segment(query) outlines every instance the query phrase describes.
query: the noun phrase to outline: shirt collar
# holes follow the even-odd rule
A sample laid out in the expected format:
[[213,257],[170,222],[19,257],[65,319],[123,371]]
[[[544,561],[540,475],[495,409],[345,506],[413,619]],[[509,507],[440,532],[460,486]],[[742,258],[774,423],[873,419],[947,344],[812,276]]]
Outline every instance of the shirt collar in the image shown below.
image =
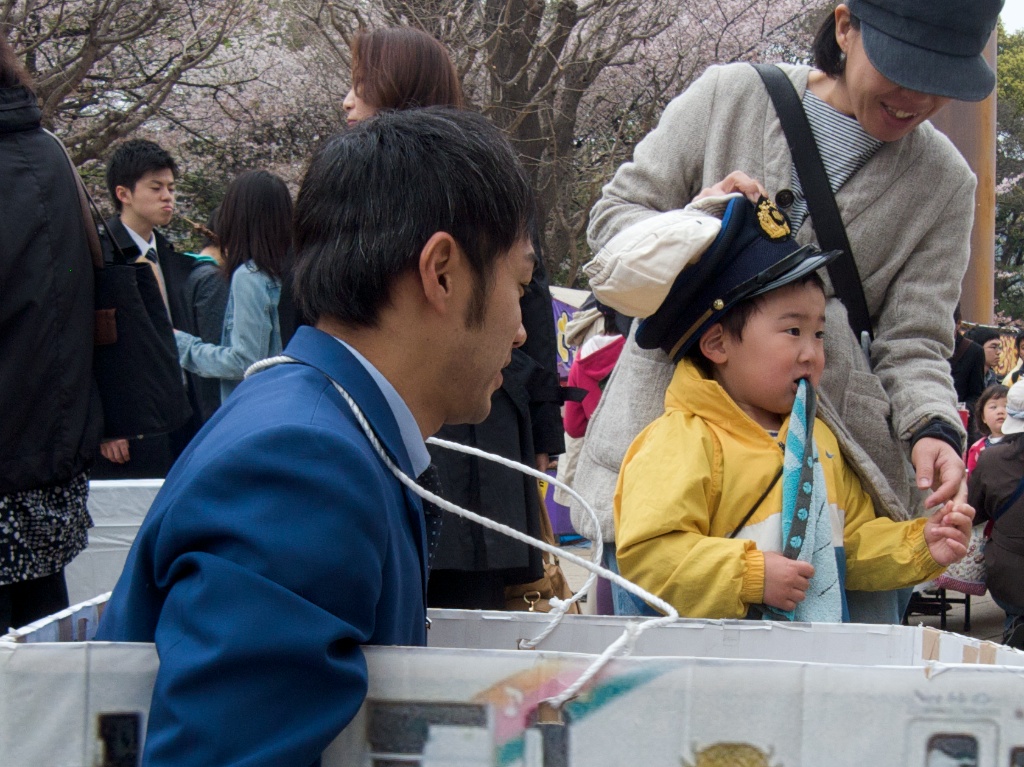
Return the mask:
[[152,248],[156,253],[156,246],[155,233],[151,233],[150,239],[148,242],[144,239],[136,232],[132,228],[125,224],[124,227],[140,250],[140,255],[144,256]]
[[415,476],[419,476],[430,464],[430,456],[418,426],[412,413],[402,398],[389,381],[368,360],[349,344],[339,338],[335,337],[360,363],[375,382],[388,403],[399,429],[402,441],[410,459]]

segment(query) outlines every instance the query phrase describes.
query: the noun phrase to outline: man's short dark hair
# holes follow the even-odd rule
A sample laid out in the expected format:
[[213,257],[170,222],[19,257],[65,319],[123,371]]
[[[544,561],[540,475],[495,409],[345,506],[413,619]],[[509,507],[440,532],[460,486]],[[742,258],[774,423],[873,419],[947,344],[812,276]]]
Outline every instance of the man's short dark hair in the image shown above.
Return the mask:
[[325,316],[352,327],[376,326],[380,311],[388,304],[393,284],[402,273],[416,268],[421,250],[436,232],[450,233],[465,253],[475,278],[474,299],[468,320],[471,325],[483,316],[484,302],[496,260],[528,236],[533,215],[533,199],[528,179],[509,141],[486,118],[469,112],[441,107],[383,113],[330,140],[313,158],[299,191],[295,211],[295,240],[298,262],[295,274],[295,298],[303,314],[313,322]]
[[133,190],[140,179],[147,173],[170,169],[176,179],[178,175],[178,168],[172,156],[156,143],[142,139],[132,139],[117,146],[108,163],[106,171],[106,182],[109,195],[118,212],[122,211],[122,203],[117,197],[116,188],[120,186]]
[[967,338],[976,343],[983,346],[988,342],[994,339],[1000,339],[1001,335],[1000,331],[994,328],[982,326],[978,326],[971,329],[965,334]]
[[[766,299],[776,291],[773,290],[742,301],[727,311],[719,321],[722,325],[725,333],[738,340],[742,340],[742,334],[751,317],[760,309]],[[708,378],[712,377],[714,364],[702,353],[699,342],[691,345],[683,356],[694,363]],[[815,270],[775,290],[794,286],[813,285],[824,293],[825,289],[823,280]]]

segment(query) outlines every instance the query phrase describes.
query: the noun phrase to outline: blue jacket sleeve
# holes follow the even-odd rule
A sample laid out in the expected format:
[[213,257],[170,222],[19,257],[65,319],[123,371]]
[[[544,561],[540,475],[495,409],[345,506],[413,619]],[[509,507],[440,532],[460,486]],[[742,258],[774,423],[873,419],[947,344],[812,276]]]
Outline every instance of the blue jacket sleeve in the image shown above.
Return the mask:
[[163,505],[167,511],[146,544],[151,560],[152,588],[165,595],[154,632],[160,660],[147,733],[145,763],[151,767],[194,765],[287,765],[308,767],[359,710],[367,688],[367,669],[360,645],[371,639],[382,594],[382,572],[389,550],[388,493],[382,467],[352,437],[322,428],[289,426],[266,429],[227,445],[216,461],[191,460],[175,469],[173,492]]

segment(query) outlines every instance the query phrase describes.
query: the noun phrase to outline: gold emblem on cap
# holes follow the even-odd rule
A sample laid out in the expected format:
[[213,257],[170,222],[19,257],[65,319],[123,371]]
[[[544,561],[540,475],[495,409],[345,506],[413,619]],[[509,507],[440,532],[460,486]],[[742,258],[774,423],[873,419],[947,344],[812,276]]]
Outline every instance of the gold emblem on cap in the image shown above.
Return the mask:
[[717,311],[721,311],[724,307],[724,301],[721,299],[716,299],[713,303],[713,308]]
[[762,196],[759,200],[756,207],[758,222],[761,229],[768,238],[774,241],[784,239],[790,236],[791,232],[788,221],[784,215],[771,200]]

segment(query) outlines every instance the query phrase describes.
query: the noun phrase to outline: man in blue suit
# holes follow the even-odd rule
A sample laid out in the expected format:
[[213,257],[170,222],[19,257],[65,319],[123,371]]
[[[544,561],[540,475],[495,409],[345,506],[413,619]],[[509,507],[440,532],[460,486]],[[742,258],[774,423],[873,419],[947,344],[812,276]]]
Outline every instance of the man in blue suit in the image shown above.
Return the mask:
[[[424,439],[446,423],[478,422],[485,417],[512,350],[525,340],[518,300],[531,279],[535,259],[528,235],[533,203],[525,174],[505,138],[481,116],[431,109],[383,114],[330,141],[310,165],[296,204],[296,300],[316,326],[301,328],[283,353],[291,360],[254,374],[242,383],[177,461],[147,516],[101,622],[97,639],[155,642],[160,658],[143,758],[147,765],[311,765],[356,713],[367,691],[367,671],[361,644],[425,644],[427,537],[421,500],[401,485],[378,451],[411,478],[429,465]],[[374,448],[366,428],[380,441]],[[361,427],[355,409],[369,422]]]

